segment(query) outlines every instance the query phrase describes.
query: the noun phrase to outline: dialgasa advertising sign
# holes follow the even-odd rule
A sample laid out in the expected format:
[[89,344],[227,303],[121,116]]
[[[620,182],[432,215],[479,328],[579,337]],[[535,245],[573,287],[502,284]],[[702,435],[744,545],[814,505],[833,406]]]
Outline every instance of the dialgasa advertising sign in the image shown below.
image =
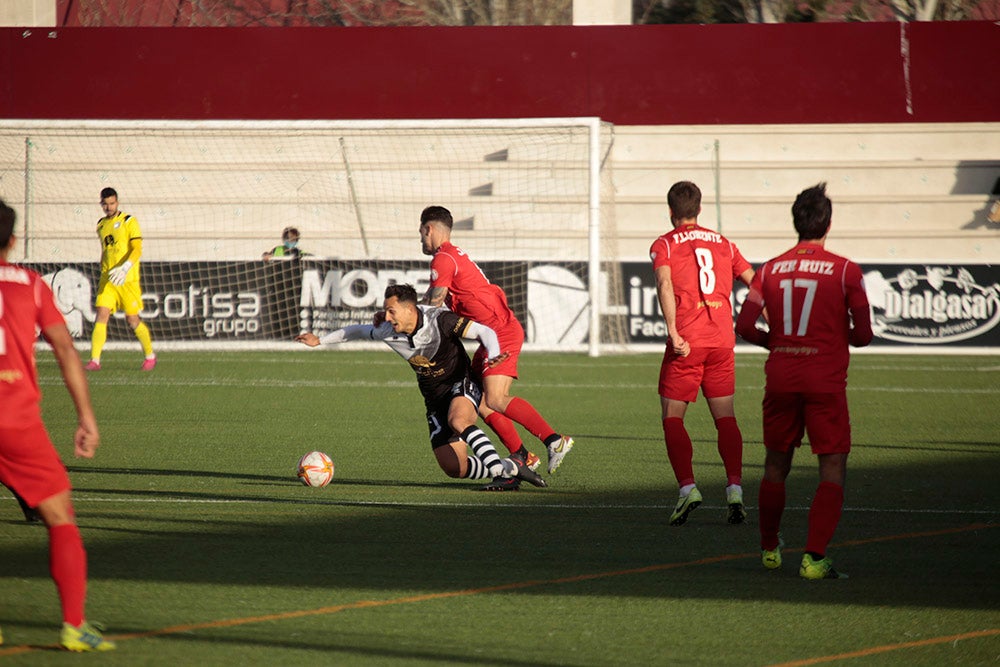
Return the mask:
[[984,271],[977,275],[981,266],[930,265],[901,267],[882,266],[864,273],[865,286],[873,312],[873,328],[878,338],[903,343],[928,344],[946,344],[967,341],[993,331],[1000,320],[1000,285],[995,280],[997,275]]
[[[861,263],[865,286],[872,309],[875,337],[872,346],[1000,347],[1000,265],[981,264],[915,263],[881,264]],[[656,296],[655,282],[649,262],[622,263],[626,300],[629,341],[635,343],[662,343],[665,338],[665,328]],[[734,316],[738,313],[747,289],[737,281],[734,292]],[[746,345],[738,339],[737,345]]]

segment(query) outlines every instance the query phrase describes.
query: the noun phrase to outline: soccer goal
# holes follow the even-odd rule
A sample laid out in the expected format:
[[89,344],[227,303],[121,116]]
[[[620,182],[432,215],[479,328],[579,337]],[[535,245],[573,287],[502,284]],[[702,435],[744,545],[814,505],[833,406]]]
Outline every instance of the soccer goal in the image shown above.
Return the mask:
[[[490,280],[501,285],[526,328],[528,349],[586,350],[592,355],[626,343],[609,159],[614,127],[593,117],[519,120],[352,121],[0,121],[0,195],[20,212],[20,243],[13,259],[37,266],[52,283],[75,336],[87,338],[93,318],[92,293],[97,284],[99,248],[95,233],[101,188],[116,188],[121,209],[137,218],[143,231],[144,315],[159,345],[171,342],[254,345],[290,340],[301,329],[322,333],[345,324],[369,321],[388,283],[411,282],[422,295],[429,279],[429,259],[420,253],[419,214],[426,205],[445,205],[455,217],[452,241],[478,262]],[[263,253],[282,244],[282,231],[289,226],[299,230],[298,256],[263,259]],[[109,339],[132,340],[119,318],[109,330]]]

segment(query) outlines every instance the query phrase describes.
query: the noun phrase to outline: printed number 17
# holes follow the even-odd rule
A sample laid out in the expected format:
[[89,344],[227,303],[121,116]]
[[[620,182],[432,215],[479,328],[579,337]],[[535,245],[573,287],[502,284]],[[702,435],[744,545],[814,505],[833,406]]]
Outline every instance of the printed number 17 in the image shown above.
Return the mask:
[[806,335],[808,324],[818,285],[818,281],[811,279],[797,278],[793,280],[785,279],[780,281],[779,286],[782,291],[783,301],[783,334],[792,335],[793,324],[792,319],[793,313],[792,304],[793,288],[804,288],[806,292],[802,307],[798,326],[795,335],[800,336]]

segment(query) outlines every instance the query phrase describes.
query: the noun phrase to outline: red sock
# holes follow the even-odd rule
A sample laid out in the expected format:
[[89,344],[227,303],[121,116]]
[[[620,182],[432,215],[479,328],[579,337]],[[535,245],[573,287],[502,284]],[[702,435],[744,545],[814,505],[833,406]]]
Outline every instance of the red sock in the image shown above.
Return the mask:
[[64,622],[78,627],[85,619],[84,609],[87,579],[87,563],[86,554],[78,528],[75,524],[62,524],[48,528],[50,547],[50,573],[55,583],[60,598]]
[[779,543],[779,536],[780,524],[785,504],[785,484],[773,482],[763,479],[760,485],[758,501],[758,517],[761,540],[761,548],[767,550],[776,549]]
[[515,453],[523,446],[523,442],[516,429],[512,421],[501,413],[497,412],[492,412],[484,421],[496,434],[504,446],[508,449],[510,453]]
[[693,448],[691,440],[682,419],[674,417],[662,420],[666,447],[669,459],[679,486],[683,486],[695,483],[692,464],[693,454]]
[[821,482],[816,491],[809,513],[807,542],[806,551],[821,555],[825,555],[827,547],[832,538],[841,517],[844,495],[843,487],[831,482]]
[[715,422],[718,433],[718,451],[723,462],[728,485],[741,485],[743,444],[742,436],[735,417],[725,417],[719,419]]
[[556,433],[528,401],[515,396],[510,401],[503,414],[510,419],[520,424],[544,443],[549,438]]

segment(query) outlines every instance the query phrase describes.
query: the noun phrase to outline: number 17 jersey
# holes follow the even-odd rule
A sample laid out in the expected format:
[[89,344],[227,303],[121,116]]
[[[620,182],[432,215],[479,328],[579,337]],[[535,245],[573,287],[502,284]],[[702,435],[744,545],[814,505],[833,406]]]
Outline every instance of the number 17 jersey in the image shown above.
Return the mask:
[[755,275],[748,298],[761,303],[767,312],[769,329],[768,342],[770,353],[765,366],[768,390],[776,392],[838,392],[846,389],[852,314],[856,325],[867,327],[868,300],[865,291],[860,267],[848,259],[825,250],[821,245],[805,241],[765,263]]

